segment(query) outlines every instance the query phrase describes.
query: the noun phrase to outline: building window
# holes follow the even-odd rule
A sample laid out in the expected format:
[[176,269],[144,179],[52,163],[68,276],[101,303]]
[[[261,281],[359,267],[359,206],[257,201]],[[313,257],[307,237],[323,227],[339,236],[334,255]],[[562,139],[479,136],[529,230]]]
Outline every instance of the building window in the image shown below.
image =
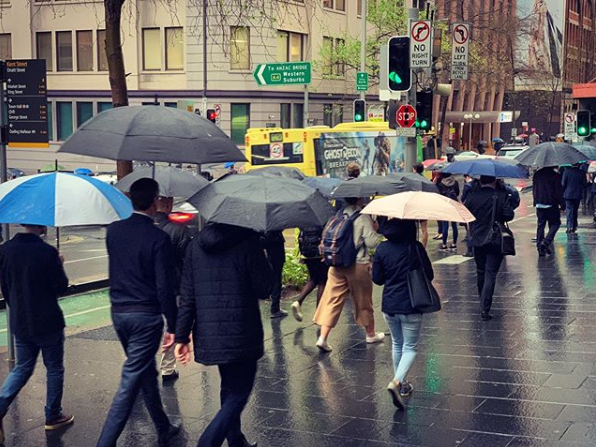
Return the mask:
[[36,53],[38,59],[45,59],[46,63],[46,71],[53,71],[52,38],[51,32],[38,32],[36,35]]
[[326,76],[332,75],[333,71],[333,66],[332,62],[334,49],[333,46],[334,40],[330,37],[323,37],[323,51],[325,52],[326,58],[325,63],[323,69],[323,75],[328,75]]
[[92,31],[76,31],[77,47],[77,71],[93,71],[93,35]]
[[345,52],[345,40],[339,38],[323,37],[323,51],[326,58],[325,64],[323,68],[323,76],[336,76],[341,77],[345,76],[345,63],[339,60],[340,59],[338,55]]
[[325,126],[332,127],[333,125],[333,105],[331,104],[324,104],[323,107],[323,123]]
[[301,103],[297,103],[293,104],[293,114],[294,112],[293,120],[294,128],[300,128],[304,127],[303,123],[304,117],[304,105]]
[[231,139],[238,145],[245,145],[245,136],[250,124],[250,104],[246,103],[238,103],[234,104],[231,104]]
[[165,35],[166,39],[165,46],[166,66],[166,70],[182,70],[184,67],[184,62],[183,27],[174,27],[172,28],[165,28]]
[[363,15],[361,14],[362,8],[362,0],[357,0],[357,15],[359,16]]
[[250,70],[250,29],[247,27],[231,27],[230,46],[230,70]]
[[[335,39],[334,53],[337,59],[337,55],[344,52],[345,44],[345,39]],[[335,69],[334,74],[341,77],[345,76],[345,63],[341,62],[335,62]]]
[[72,102],[57,102],[57,128],[58,132],[57,139],[60,141],[67,139],[73,132],[73,111]]
[[161,61],[161,51],[160,28],[147,28],[142,30],[143,60],[143,70],[161,70],[162,66]]
[[99,102],[97,103],[98,109],[98,113],[100,113],[104,111],[109,110],[113,108],[113,104],[110,102]]
[[289,103],[281,103],[280,106],[280,127],[286,129],[291,127],[291,104]]
[[106,51],[106,30],[97,30],[97,40],[98,62],[98,71],[108,71],[108,61]]
[[54,140],[53,133],[53,114],[52,103],[48,101],[46,110],[48,127],[48,138],[49,142]]
[[323,6],[324,8],[333,9],[340,11],[345,11],[345,7],[346,1],[344,0],[323,0]]
[[0,34],[0,59],[3,60],[12,59],[12,47],[11,36],[10,32],[5,34]]
[[341,104],[335,104],[333,107],[333,124],[335,125],[343,123],[343,105]]
[[277,36],[277,62],[287,62],[288,60],[289,32],[283,31],[278,31]]
[[278,62],[295,62],[303,60],[304,52],[304,35],[302,34],[283,31],[278,31],[277,48],[277,58]]
[[83,124],[88,120],[93,117],[93,102],[76,102],[77,112],[77,127],[79,127]]
[[72,37],[72,31],[61,31],[56,33],[56,44],[57,66],[57,71],[73,71],[73,60]]

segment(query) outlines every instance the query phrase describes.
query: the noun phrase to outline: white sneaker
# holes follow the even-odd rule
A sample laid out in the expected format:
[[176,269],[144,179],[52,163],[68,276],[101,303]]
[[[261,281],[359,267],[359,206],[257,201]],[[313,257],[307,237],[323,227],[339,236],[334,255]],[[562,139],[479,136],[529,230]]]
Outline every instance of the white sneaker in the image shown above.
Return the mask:
[[303,315],[301,312],[301,306],[299,302],[295,301],[291,306],[291,310],[294,318],[299,322],[303,322]]
[[385,335],[383,332],[379,332],[375,334],[377,335],[371,336],[373,337],[367,335],[366,338],[366,343],[372,344],[374,343],[378,343],[382,341],[384,339]]
[[319,349],[320,350],[324,352],[330,352],[332,351],[332,347],[328,344],[326,340],[319,338],[319,339],[316,344],[316,345]]

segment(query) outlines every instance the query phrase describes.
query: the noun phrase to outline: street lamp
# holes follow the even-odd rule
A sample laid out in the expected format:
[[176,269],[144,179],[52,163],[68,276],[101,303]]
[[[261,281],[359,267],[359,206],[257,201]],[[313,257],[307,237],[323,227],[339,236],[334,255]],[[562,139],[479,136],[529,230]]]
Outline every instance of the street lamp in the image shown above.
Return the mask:
[[481,117],[480,116],[477,112],[476,114],[465,114],[464,117],[465,120],[469,120],[469,133],[468,150],[471,151],[472,139],[472,122],[473,120],[477,120]]

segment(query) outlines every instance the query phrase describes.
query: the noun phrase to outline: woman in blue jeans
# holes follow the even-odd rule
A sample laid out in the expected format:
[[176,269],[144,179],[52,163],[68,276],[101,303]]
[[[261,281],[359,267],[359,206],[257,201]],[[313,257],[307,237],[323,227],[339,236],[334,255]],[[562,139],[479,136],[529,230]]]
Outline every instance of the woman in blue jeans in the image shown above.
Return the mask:
[[388,390],[396,407],[401,410],[405,408],[402,398],[410,395],[414,387],[405,379],[416,357],[419,337],[422,321],[422,315],[412,308],[407,279],[408,273],[411,269],[423,268],[428,278],[432,280],[434,275],[430,261],[422,244],[416,240],[416,227],[414,221],[407,220],[391,219],[384,224],[380,231],[387,239],[377,249],[374,257],[372,275],[374,283],[384,286],[382,304],[382,310],[386,321],[389,327],[392,339],[392,352],[394,367],[394,376],[388,386]]

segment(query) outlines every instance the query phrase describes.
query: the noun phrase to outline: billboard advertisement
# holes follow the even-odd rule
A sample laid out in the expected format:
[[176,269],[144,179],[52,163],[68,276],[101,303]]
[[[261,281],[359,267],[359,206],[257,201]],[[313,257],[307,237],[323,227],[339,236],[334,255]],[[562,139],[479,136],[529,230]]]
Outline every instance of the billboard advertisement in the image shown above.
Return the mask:
[[563,50],[565,27],[565,0],[517,0],[517,12],[520,23],[520,28],[518,32],[518,39],[516,63],[519,75],[516,79],[516,90],[562,90],[563,62]]
[[346,167],[349,162],[357,162],[361,168],[361,176],[374,175],[386,175],[393,172],[400,172],[404,171],[405,138],[398,137],[394,134],[389,136],[388,132],[369,131],[361,132],[343,132],[322,134],[316,145],[316,153],[317,161],[321,167],[323,175],[338,178],[346,178]]

